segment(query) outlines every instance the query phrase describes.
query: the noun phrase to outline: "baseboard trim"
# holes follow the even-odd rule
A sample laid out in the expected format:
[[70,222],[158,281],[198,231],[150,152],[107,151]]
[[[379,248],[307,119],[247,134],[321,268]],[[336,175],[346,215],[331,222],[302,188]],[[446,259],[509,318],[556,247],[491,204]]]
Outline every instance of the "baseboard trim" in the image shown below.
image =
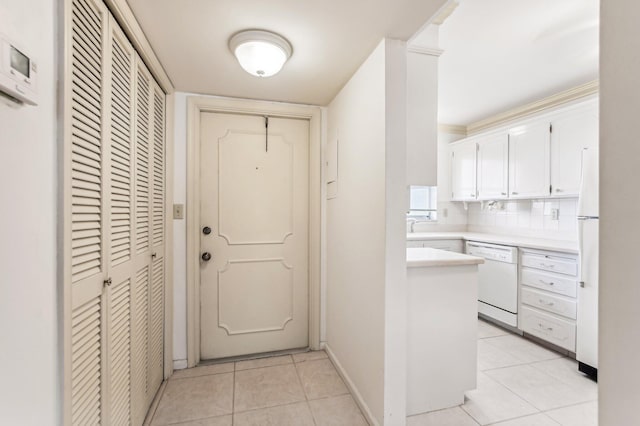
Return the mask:
[[373,415],[367,404],[365,402],[355,385],[346,372],[330,347],[326,342],[324,350],[325,350],[330,360],[347,386],[352,396],[361,410],[365,417],[365,420],[372,426],[379,426],[378,422]]
[[173,361],[173,370],[177,370],[186,369],[188,366],[187,360],[185,359],[179,359]]

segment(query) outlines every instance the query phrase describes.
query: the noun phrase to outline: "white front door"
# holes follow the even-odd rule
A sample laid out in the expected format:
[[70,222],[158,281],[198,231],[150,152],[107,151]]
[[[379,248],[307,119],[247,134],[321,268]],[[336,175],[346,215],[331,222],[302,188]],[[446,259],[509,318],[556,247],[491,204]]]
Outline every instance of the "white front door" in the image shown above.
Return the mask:
[[271,117],[266,117],[220,113],[201,113],[200,177],[201,305],[201,359],[210,359],[304,347],[308,346],[308,258],[309,180],[309,121]]

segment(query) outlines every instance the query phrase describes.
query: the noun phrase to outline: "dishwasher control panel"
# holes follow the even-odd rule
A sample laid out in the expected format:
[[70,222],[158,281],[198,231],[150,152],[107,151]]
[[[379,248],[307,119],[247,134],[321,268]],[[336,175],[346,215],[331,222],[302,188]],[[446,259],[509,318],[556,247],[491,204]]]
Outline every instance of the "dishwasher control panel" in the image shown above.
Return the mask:
[[517,248],[513,247],[482,243],[470,242],[466,242],[466,252],[468,255],[480,257],[491,260],[508,263],[517,263]]

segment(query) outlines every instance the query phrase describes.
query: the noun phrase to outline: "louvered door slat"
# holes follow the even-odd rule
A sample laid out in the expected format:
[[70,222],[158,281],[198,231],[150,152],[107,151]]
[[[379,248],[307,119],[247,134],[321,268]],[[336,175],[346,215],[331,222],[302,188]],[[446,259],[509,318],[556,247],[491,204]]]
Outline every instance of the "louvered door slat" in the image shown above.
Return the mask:
[[146,412],[147,390],[148,335],[147,337],[148,318],[149,266],[145,265],[137,271],[134,287],[132,291],[133,306],[132,325],[132,376],[131,380],[132,398],[132,409],[133,425],[141,425]]
[[130,299],[131,281],[128,279],[119,285],[115,286],[110,292],[109,344],[109,364],[111,425],[128,425],[130,421],[130,372],[131,358],[130,346],[131,342],[130,323],[130,312],[131,308]]
[[148,382],[149,394],[151,399],[162,382],[163,366],[163,348],[164,310],[164,258],[159,258],[152,262],[151,288],[149,293],[149,341]]
[[111,238],[111,265],[114,267],[130,260],[132,255],[132,228],[131,217],[133,212],[132,193],[132,162],[133,158],[132,145],[133,132],[132,107],[133,85],[132,79],[133,71],[133,55],[131,49],[124,46],[124,42],[119,33],[114,32],[111,41],[111,109],[110,134],[111,138],[110,179],[111,214],[110,218]]
[[137,72],[136,113],[136,247],[137,253],[143,253],[148,251],[150,247],[149,243],[150,217],[149,213],[150,209],[149,164],[149,105],[150,101],[149,94],[149,78],[143,69],[139,68]]
[[153,111],[154,128],[153,139],[153,245],[162,245],[164,241],[164,179],[165,173],[164,154],[164,95],[158,89],[154,90]]
[[[86,0],[74,0],[73,7],[74,16],[72,22],[73,31],[72,50],[82,53],[82,58],[72,55],[71,68],[73,73],[71,102],[73,111],[71,123],[72,139],[72,157],[71,166],[73,170],[81,170],[84,175],[74,174],[71,179],[72,191],[72,233],[71,237],[72,245],[82,245],[84,250],[72,255],[72,281],[76,282],[102,272],[102,244],[101,231],[102,227],[101,210],[89,213],[78,207],[87,206],[101,207],[102,193],[102,171],[101,166],[102,144],[101,136],[102,126],[102,106],[101,102],[103,53],[101,44],[94,44],[102,39],[102,18]],[[89,230],[98,231],[90,243],[84,239],[80,233]],[[92,64],[92,72],[87,72],[86,63]],[[90,185],[85,175],[93,176]],[[73,137],[79,134],[83,137]],[[89,18],[84,20],[77,17]],[[92,48],[87,47],[92,43]]]
[[75,309],[72,314],[71,333],[71,376],[72,398],[71,406],[72,416],[72,424],[76,425],[93,424],[100,424],[101,414],[101,331],[101,307],[100,298],[98,297]]

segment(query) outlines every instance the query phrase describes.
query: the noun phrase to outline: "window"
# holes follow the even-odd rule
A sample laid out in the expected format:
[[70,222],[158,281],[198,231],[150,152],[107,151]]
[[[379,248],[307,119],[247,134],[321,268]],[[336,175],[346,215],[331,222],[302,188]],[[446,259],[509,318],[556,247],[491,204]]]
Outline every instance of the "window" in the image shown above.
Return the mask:
[[433,186],[409,186],[410,195],[409,193],[410,204],[407,216],[411,218],[433,221],[437,220],[437,187]]

